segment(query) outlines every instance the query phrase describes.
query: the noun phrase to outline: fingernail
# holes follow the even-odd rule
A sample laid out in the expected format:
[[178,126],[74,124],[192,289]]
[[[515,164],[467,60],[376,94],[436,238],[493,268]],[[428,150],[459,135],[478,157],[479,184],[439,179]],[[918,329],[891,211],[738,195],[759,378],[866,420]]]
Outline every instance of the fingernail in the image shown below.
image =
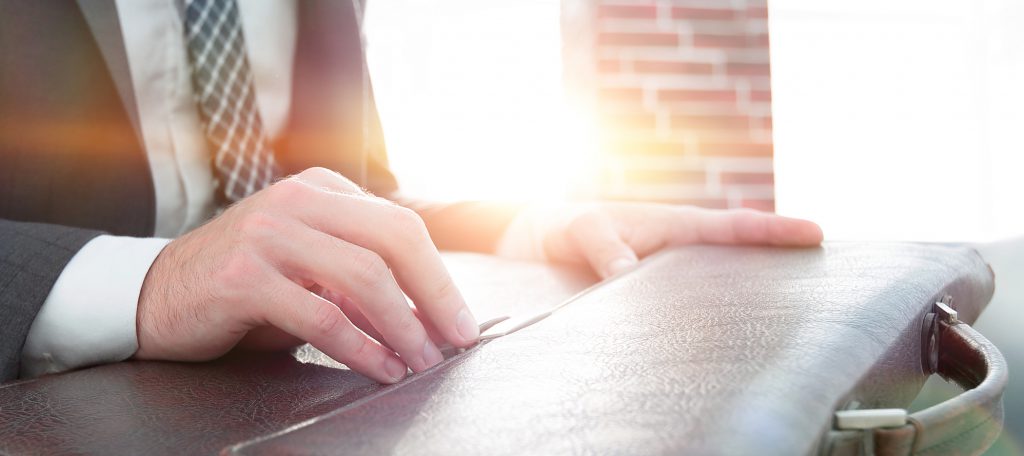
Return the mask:
[[608,273],[607,276],[612,276],[620,273],[636,264],[638,260],[622,257],[611,261],[608,263],[607,268]]
[[463,308],[457,315],[456,328],[460,336],[467,342],[471,342],[476,341],[479,337],[479,326],[474,318],[467,309]]
[[428,339],[425,343],[424,346],[423,360],[425,364],[425,369],[433,366],[439,363],[443,360],[443,356],[437,347]]
[[385,361],[384,366],[385,372],[396,382],[402,379],[407,374],[408,368],[402,361],[392,357],[388,357]]

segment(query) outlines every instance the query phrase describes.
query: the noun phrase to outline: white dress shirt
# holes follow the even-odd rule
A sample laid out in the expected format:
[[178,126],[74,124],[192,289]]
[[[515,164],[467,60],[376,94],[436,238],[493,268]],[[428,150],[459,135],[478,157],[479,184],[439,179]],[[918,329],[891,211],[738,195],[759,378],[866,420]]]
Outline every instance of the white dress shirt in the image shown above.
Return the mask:
[[[20,377],[30,377],[129,358],[137,351],[136,312],[142,284],[153,261],[170,240],[199,226],[214,214],[213,176],[209,152],[194,100],[181,17],[173,0],[116,0],[139,115],[142,138],[153,178],[156,200],[155,238],[139,238],[102,235],[87,243],[65,267],[32,325],[22,352]],[[255,82],[257,106],[270,139],[281,133],[286,123],[290,106],[292,69],[297,33],[297,0],[247,0],[239,4],[246,49]],[[544,260],[541,236],[549,219],[543,210],[527,210],[514,220],[499,243],[497,253],[508,257]]]

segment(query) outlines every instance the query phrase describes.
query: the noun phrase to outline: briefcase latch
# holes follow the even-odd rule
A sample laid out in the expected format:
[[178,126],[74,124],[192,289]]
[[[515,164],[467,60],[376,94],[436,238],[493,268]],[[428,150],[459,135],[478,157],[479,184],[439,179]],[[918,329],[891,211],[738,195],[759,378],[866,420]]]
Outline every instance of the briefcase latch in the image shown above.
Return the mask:
[[835,427],[840,430],[865,430],[879,428],[904,426],[907,422],[908,412],[904,409],[893,408],[891,409],[843,410],[835,412]]
[[926,314],[923,322],[921,346],[922,352],[922,367],[926,374],[932,374],[936,372],[938,366],[939,350],[938,342],[940,327],[940,323],[945,323],[950,326],[959,324],[958,315],[957,311],[952,308],[953,302],[952,296],[945,294],[942,298],[934,303],[931,311]]

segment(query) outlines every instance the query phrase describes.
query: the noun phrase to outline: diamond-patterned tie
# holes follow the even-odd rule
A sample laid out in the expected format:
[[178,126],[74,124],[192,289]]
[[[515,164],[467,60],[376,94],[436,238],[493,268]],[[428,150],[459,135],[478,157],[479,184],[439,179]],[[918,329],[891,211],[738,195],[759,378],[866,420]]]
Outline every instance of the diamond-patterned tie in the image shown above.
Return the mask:
[[204,129],[211,148],[214,169],[223,201],[228,204],[238,201],[270,184],[276,173],[276,164],[273,152],[269,146],[256,103],[253,78],[247,58],[238,7],[236,0],[184,0],[184,28],[195,95]]

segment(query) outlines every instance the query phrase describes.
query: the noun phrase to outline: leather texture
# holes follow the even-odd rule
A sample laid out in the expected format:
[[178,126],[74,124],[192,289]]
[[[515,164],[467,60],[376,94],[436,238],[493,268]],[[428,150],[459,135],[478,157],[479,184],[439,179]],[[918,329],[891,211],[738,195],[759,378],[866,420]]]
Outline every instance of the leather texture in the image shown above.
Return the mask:
[[[447,255],[450,267],[481,322],[500,314],[531,315],[559,305],[550,316],[520,330],[456,354],[435,368],[388,387],[373,384],[304,347],[293,356],[256,356],[239,354],[208,364],[122,363],[0,387],[0,451],[9,453],[182,454],[224,453],[245,454],[551,454],[574,453],[627,454],[804,454],[818,452],[829,435],[833,412],[853,402],[871,407],[908,405],[926,376],[921,360],[921,322],[936,300],[951,294],[962,320],[972,322],[992,295],[992,272],[972,249],[941,245],[832,243],[816,250],[695,246],[665,252],[644,260],[637,268],[567,298],[596,280],[588,275],[542,266],[471,255]],[[979,376],[978,364],[949,347],[942,352],[961,361],[944,364]],[[957,347],[952,331],[945,332],[942,346]]]
[[905,407],[926,377],[921,360],[921,330],[923,317],[941,297],[951,294],[962,319],[972,322],[992,295],[992,273],[975,252],[959,247],[932,245],[839,243],[806,250],[711,247],[689,247],[656,255],[634,270],[590,289],[540,322],[512,334],[487,342],[381,393],[286,430],[230,448],[235,454],[553,454],[576,453],[625,454],[806,454],[816,452],[828,434],[834,411],[852,402]]
[[[213,363],[125,362],[0,386],[0,454],[59,454],[146,455],[215,454],[224,447],[286,428],[389,389],[355,374],[308,345],[294,353],[262,354],[235,353]],[[457,284],[481,323],[493,316],[510,312],[534,312],[554,306],[597,281],[591,274],[570,269],[498,259],[477,255],[448,253],[444,258]]]

